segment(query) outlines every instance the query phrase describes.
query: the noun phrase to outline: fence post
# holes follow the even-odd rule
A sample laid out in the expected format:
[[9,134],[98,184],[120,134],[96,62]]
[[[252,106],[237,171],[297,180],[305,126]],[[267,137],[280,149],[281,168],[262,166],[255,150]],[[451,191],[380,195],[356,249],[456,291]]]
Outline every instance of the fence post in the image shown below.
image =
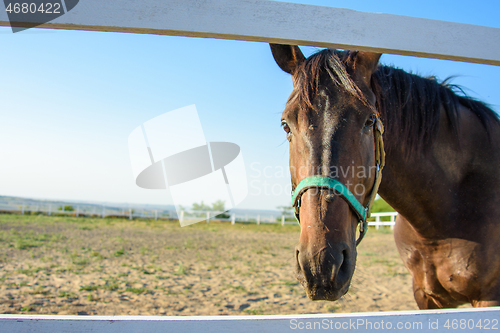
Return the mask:
[[380,216],[377,215],[376,218],[376,222],[375,220],[376,224],[376,228],[377,230],[380,229]]
[[[390,221],[395,223],[395,221],[396,215],[392,214],[394,215],[391,215],[391,217]],[[394,224],[391,224],[391,228],[393,231],[394,227]]]
[[258,215],[257,218],[257,225],[260,225],[260,215]]
[[236,217],[234,212],[232,215],[231,221],[231,225],[235,225],[235,221]]
[[210,213],[208,210],[206,213],[206,222],[208,225],[210,217]]
[[159,220],[158,219],[158,212],[159,211],[155,210],[155,221]]
[[281,220],[281,225],[284,226],[285,224],[285,217],[283,214]]

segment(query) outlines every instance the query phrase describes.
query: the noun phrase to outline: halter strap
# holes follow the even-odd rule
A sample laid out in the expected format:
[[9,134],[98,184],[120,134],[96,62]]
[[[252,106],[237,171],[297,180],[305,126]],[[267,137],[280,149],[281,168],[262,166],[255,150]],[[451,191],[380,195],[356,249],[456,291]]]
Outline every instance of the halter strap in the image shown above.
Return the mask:
[[337,180],[328,177],[316,176],[311,176],[313,177],[308,177],[302,180],[296,188],[292,197],[292,202],[294,207],[301,207],[299,202],[302,195],[306,191],[311,188],[319,188],[317,189],[325,188],[334,190],[335,193],[343,198],[349,205],[358,216],[360,220],[366,220],[367,214],[366,210],[347,187]]
[[370,215],[370,210],[372,206],[382,179],[382,170],[385,165],[385,154],[383,141],[382,137],[384,130],[381,120],[377,118],[374,131],[375,149],[376,171],[374,184],[371,192],[367,206],[363,206],[347,187],[339,181],[329,177],[319,176],[313,176],[304,178],[297,186],[292,193],[292,204],[295,209],[295,216],[300,224],[300,218],[299,213],[301,197],[309,188],[328,189],[332,189],[334,193],[344,199],[349,206],[358,217],[360,225],[360,235],[355,244],[358,245],[366,234],[368,224],[366,220]]

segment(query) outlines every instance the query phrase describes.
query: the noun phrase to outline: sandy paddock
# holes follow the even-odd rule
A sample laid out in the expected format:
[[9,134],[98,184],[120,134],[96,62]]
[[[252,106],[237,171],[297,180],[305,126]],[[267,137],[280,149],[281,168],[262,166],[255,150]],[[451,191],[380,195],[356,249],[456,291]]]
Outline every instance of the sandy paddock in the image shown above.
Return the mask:
[[412,296],[411,279],[398,256],[390,229],[379,231],[371,229],[359,247],[357,267],[350,290],[343,298],[336,302],[310,301],[294,277],[294,247],[301,229],[297,226],[231,224],[214,222],[209,224],[201,223],[183,228],[176,222],[34,216],[0,215],[0,313],[107,315],[232,315],[316,313],[412,310],[417,308]]

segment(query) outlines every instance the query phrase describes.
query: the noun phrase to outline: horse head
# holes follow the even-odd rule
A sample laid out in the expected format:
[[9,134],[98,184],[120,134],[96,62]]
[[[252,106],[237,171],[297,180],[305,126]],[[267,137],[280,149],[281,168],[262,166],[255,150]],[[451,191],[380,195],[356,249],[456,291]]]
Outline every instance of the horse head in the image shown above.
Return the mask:
[[[294,87],[281,118],[283,128],[290,145],[290,169],[295,211],[301,226],[300,240],[296,248],[296,275],[311,300],[337,300],[347,292],[353,275],[357,256],[356,245],[358,223],[362,232],[366,232],[366,210],[374,199],[380,179],[381,157],[383,153],[381,146],[382,126],[377,114],[375,96],[370,87],[371,76],[376,71],[380,54],[364,52],[323,50],[306,59],[297,46],[277,45],[270,46],[274,57],[281,69],[292,75]],[[377,143],[377,133],[380,139]]]

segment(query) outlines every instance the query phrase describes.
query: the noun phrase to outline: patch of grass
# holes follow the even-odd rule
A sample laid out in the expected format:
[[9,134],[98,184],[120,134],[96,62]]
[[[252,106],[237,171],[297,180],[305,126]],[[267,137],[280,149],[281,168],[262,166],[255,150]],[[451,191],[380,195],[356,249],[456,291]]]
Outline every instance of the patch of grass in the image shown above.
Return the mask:
[[41,243],[32,240],[16,239],[13,246],[16,249],[24,250],[32,247],[37,247],[41,245]]
[[[126,240],[120,236],[117,236],[116,239],[119,243],[123,243],[127,241]],[[123,232],[123,228],[121,231]]]
[[263,311],[260,309],[244,309],[243,312],[251,315],[259,315],[263,314]]
[[232,288],[237,291],[243,292],[247,292],[247,289],[245,287],[241,286],[229,286]]
[[188,274],[186,272],[186,267],[181,263],[179,263],[179,265],[175,273],[173,274],[180,275],[184,275]]
[[49,293],[50,292],[46,291],[44,286],[39,286],[36,288],[31,292],[29,293],[32,295],[37,295],[39,294],[44,295],[48,295]]
[[80,287],[80,291],[94,291],[102,287],[99,285],[86,285],[88,286],[84,286]]
[[66,237],[60,234],[39,233],[38,234],[31,230],[27,232],[21,232],[16,229],[12,228],[6,238],[5,241],[9,242],[9,246],[19,250],[23,250],[41,246],[47,244],[55,242],[60,242],[66,240]]
[[184,243],[184,248],[187,249],[195,249],[196,246],[195,245],[192,239],[190,238],[188,238]]
[[119,287],[118,283],[114,282],[112,283],[107,283],[102,287],[105,289],[111,291],[115,291],[119,289]]
[[147,292],[151,292],[146,288],[130,288],[130,287],[125,289],[125,292],[131,292],[137,294],[145,293]]
[[125,252],[123,248],[122,248],[118,250],[113,254],[113,256],[118,257],[119,257],[125,254]]
[[73,264],[80,266],[84,266],[88,264],[89,263],[89,259],[87,258],[81,258],[79,259],[71,261],[73,262]]
[[343,307],[340,305],[328,305],[325,307],[327,311],[331,312],[335,312],[335,311],[340,309]]
[[297,281],[293,281],[281,280],[283,285],[288,286],[292,286],[299,285],[299,282]]
[[93,230],[94,228],[89,227],[91,226],[84,225],[83,226],[79,226],[79,228],[77,229],[84,230]]
[[72,264],[79,266],[83,266],[87,265],[90,261],[87,257],[81,256],[77,253],[75,252],[70,256]]
[[96,251],[93,251],[91,254],[91,256],[97,259],[97,260],[101,260],[104,259],[104,256],[101,255],[100,252]]
[[76,296],[76,294],[71,292],[67,292],[63,291],[58,294],[58,297],[65,298],[75,298]]
[[41,267],[31,268],[31,267],[28,269],[19,269],[17,272],[21,274],[24,274],[28,276],[32,276],[37,273],[45,269]]
[[385,226],[383,226],[378,229],[378,230],[374,227],[370,227],[371,229],[370,228],[369,232],[373,232],[385,234],[391,234],[393,233],[393,229],[390,229],[392,228]]

